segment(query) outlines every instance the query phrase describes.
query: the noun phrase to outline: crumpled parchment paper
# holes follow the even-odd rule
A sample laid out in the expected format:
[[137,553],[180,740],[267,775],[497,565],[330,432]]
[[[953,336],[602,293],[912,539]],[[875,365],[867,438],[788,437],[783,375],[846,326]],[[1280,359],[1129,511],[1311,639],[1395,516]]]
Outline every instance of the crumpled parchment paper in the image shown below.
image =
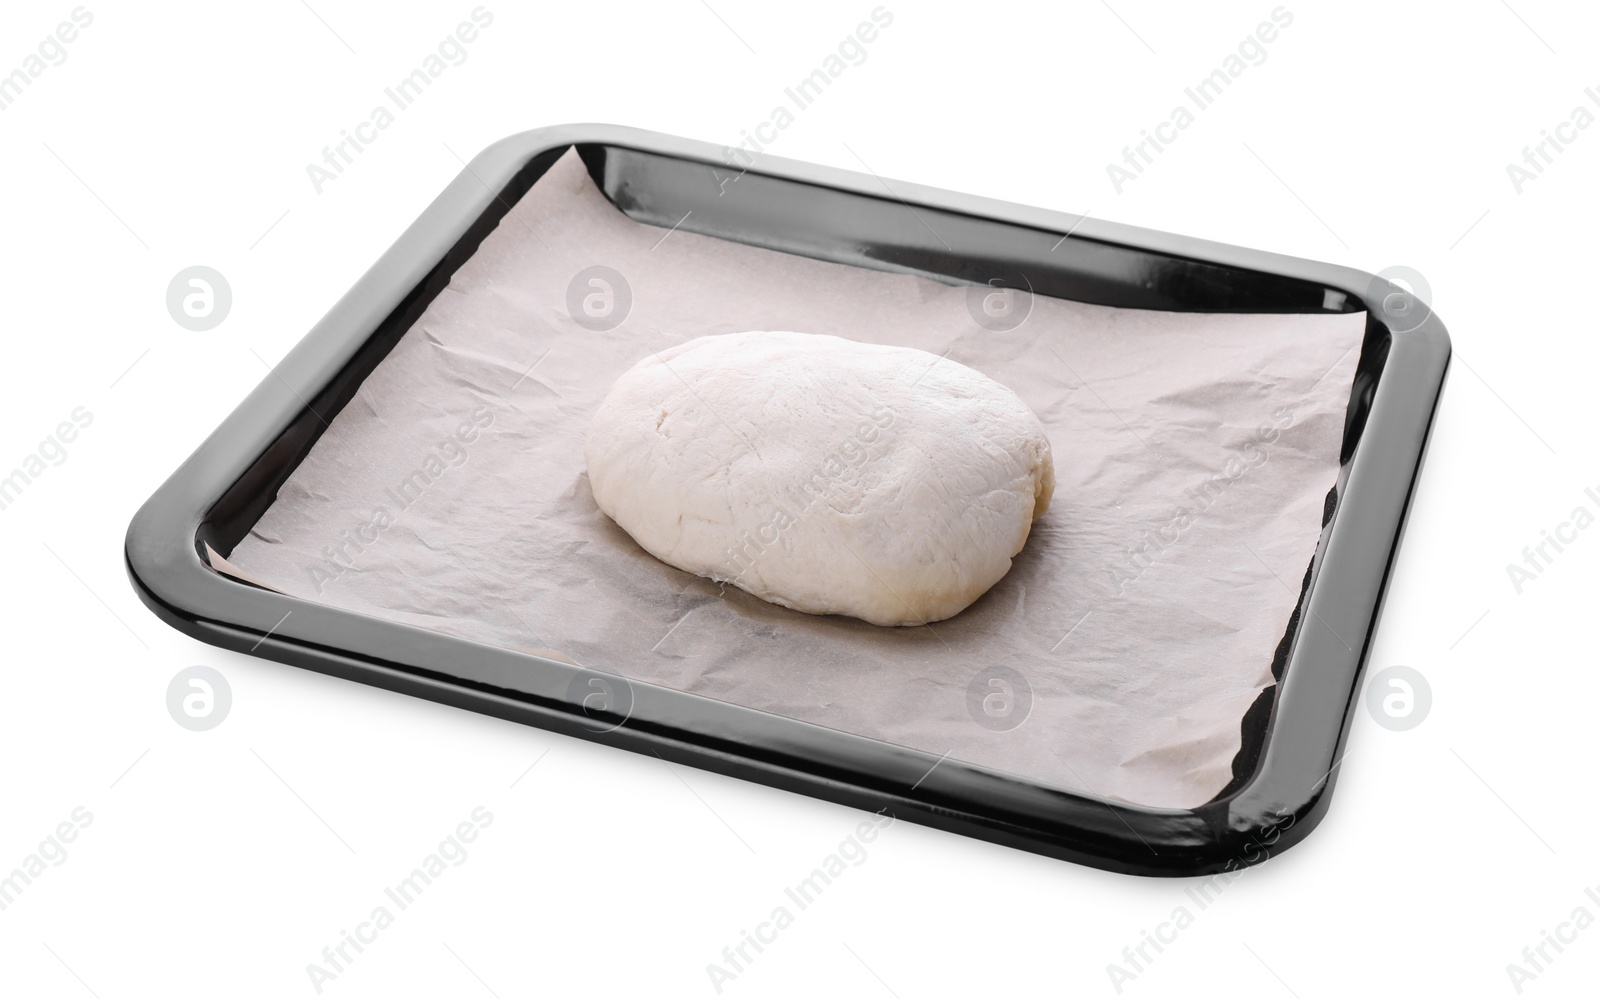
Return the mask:
[[[1037,296],[1020,327],[996,332],[974,321],[967,287],[825,262],[633,222],[608,203],[571,150],[517,204],[346,406],[230,559],[240,572],[290,594],[507,648],[549,650],[587,666],[1002,770],[1058,786],[1154,806],[1197,807],[1229,783],[1244,712],[1264,687],[1318,539],[1325,500],[1336,479],[1341,432],[1366,316],[1181,314],[1099,307]],[[590,415],[617,376],[644,355],[697,336],[753,329],[797,330],[920,348],[973,367],[1017,391],[1049,431],[1058,478],[1054,501],[1007,576],[962,615],[927,627],[891,628],[791,611],[669,567],[645,553],[595,507],[587,481],[582,440]]]

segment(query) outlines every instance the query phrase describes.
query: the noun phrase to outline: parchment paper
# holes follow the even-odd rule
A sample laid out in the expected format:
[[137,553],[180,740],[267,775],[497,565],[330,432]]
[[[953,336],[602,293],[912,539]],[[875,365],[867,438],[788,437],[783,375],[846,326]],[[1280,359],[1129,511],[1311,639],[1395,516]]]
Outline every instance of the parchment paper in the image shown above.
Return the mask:
[[[1036,296],[1025,323],[1006,333],[982,328],[967,309],[967,287],[818,261],[634,222],[610,206],[571,150],[517,204],[334,421],[230,560],[239,570],[290,594],[503,647],[551,650],[591,667],[1019,774],[1043,782],[1154,806],[1196,807],[1228,784],[1244,712],[1265,686],[1320,533],[1365,315],[1198,315],[1104,308]],[[1045,422],[1057,463],[1056,497],[1007,577],[962,615],[934,625],[894,629],[791,611],[669,567],[645,553],[595,507],[587,481],[582,441],[590,415],[617,376],[641,357],[699,335],[780,328],[921,348],[975,368],[1015,390]],[[607,332],[585,328],[569,314],[568,283],[593,264],[614,268],[632,292],[626,320]]]

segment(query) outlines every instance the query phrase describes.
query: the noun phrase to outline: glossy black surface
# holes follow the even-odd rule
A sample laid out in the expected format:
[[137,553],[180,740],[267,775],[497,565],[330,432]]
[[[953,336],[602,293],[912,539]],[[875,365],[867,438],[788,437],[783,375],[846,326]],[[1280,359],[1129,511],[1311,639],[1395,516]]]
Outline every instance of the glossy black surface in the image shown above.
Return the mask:
[[[1359,271],[767,157],[742,176],[709,144],[614,126],[576,125],[535,130],[506,139],[480,154],[359,282],[144,505],[127,532],[126,558],[136,592],[165,622],[212,644],[644,753],[1088,865],[1141,875],[1193,875],[1246,866],[1301,840],[1325,813],[1449,359],[1449,339],[1439,319],[1414,300],[1391,318],[1382,303],[1400,290]],[[919,273],[949,282],[1023,281],[1037,293],[1101,304],[1180,311],[1287,312],[1368,311],[1367,332],[1352,393],[1340,471],[1319,546],[1274,668],[1280,682],[1264,693],[1245,720],[1234,781],[1218,798],[1196,809],[1154,809],[1092,798],[960,762],[657,686],[632,682],[628,717],[586,716],[579,702],[588,670],[288,597],[220,576],[202,559],[203,544],[227,555],[263,512],[332,417],[521,194],[572,144],[613,203],[638,220],[860,266]]]

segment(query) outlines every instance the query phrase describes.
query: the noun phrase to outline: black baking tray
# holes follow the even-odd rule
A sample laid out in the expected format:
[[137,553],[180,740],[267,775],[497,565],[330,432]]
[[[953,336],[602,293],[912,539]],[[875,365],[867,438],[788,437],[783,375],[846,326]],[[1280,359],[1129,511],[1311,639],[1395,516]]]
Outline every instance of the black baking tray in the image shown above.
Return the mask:
[[[1326,811],[1448,366],[1450,340],[1439,318],[1405,289],[1361,271],[766,156],[744,169],[711,144],[611,125],[568,125],[522,132],[483,151],[135,515],[126,538],[127,569],[140,598],[169,625],[214,645],[873,811],[1070,861],[1131,874],[1185,876],[1237,869],[1302,840]],[[1349,402],[1336,486],[1329,494],[1321,536],[1274,664],[1276,680],[1246,714],[1232,782],[1214,800],[1193,809],[1150,808],[1073,792],[986,768],[732,704],[314,603],[247,584],[213,569],[207,548],[226,556],[256,522],[338,411],[522,194],[573,145],[611,203],[636,220],[852,265],[920,274],[947,282],[1025,284],[1034,293],[1108,306],[1194,312],[1284,313],[1367,312],[1366,330]]]

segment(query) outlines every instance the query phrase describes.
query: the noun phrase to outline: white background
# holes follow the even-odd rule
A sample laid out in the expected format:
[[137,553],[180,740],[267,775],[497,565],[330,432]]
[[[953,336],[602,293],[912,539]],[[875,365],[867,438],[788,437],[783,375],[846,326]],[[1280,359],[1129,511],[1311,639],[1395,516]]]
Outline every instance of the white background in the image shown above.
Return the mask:
[[[95,21],[0,117],[0,260],[5,312],[0,472],[10,472],[80,405],[95,421],[0,517],[6,571],[0,872],[18,863],[79,805],[94,821],[0,916],[0,993],[21,996],[314,996],[306,969],[479,804],[495,819],[454,867],[322,993],[343,996],[716,995],[706,971],[864,818],[864,813],[210,648],[161,625],[135,598],[123,573],[122,536],[136,508],[259,381],[481,147],[505,135],[543,124],[600,120],[734,144],[871,12],[872,0],[766,5],[746,0],[490,5],[493,26],[336,181],[317,194],[304,170],[434,49],[475,4],[268,0],[251,3],[88,4]],[[1106,967],[1184,903],[1196,918],[1123,995],[1516,995],[1506,968],[1581,905],[1600,917],[1592,771],[1599,686],[1593,631],[1600,528],[1587,531],[1518,595],[1505,570],[1600,487],[1594,435],[1597,126],[1518,194],[1505,169],[1600,86],[1595,9],[1548,0],[1287,4],[1295,22],[1139,179],[1116,194],[1105,171],[1268,16],[1272,0],[1201,5],[1124,0],[931,8],[892,0],[893,26],[777,141],[774,154],[947,188],[1357,266],[1417,268],[1455,340],[1455,363],[1368,671],[1409,664],[1430,680],[1433,712],[1413,731],[1386,731],[1360,709],[1330,815],[1305,843],[1245,875],[1203,912],[1183,895],[1184,883],[1113,875],[898,822],[722,994],[729,995],[1115,995]],[[191,263],[216,267],[233,285],[233,312],[212,332],[185,331],[165,311],[167,282]],[[164,707],[168,681],[196,663],[216,667],[233,687],[233,712],[209,733],[180,729]],[[75,5],[31,0],[0,9],[0,74],[15,70]],[[1586,929],[1523,994],[1586,995],[1600,974],[1600,927]]]

